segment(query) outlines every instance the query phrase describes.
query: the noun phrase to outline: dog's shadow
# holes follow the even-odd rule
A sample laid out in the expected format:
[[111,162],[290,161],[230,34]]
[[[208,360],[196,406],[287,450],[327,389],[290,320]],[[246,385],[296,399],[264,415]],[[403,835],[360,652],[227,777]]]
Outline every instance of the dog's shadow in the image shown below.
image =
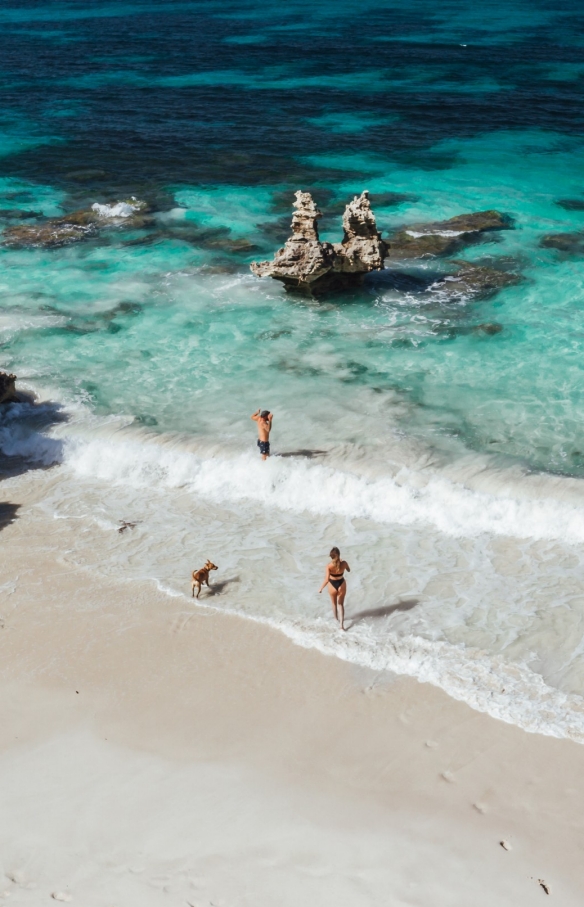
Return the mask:
[[420,603],[420,599],[407,599],[393,604],[365,610],[358,612],[351,617],[351,622],[346,629],[349,629],[367,618],[381,618],[389,616],[394,613],[399,611],[404,612],[410,611]]
[[235,576],[222,581],[213,583],[207,592],[214,595],[223,593],[226,588],[231,584],[240,582],[240,576]]

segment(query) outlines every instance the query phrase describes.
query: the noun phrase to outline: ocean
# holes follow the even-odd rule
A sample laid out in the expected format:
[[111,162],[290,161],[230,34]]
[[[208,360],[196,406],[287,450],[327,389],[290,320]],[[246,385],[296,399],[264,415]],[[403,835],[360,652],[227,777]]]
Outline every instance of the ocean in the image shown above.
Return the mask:
[[[137,2],[6,0],[0,11],[0,369],[15,372],[29,400],[2,408],[0,446],[5,472],[0,499],[32,473],[42,492],[38,515],[79,526],[72,549],[59,554],[75,567],[122,578],[148,579],[183,608],[213,607],[269,624],[299,643],[371,668],[404,673],[435,684],[474,707],[529,730],[584,741],[584,428],[584,11],[574,0],[446,4],[288,0],[287,4],[198,0]],[[321,238],[339,241],[343,206],[366,188],[383,236],[404,227],[491,208],[507,216],[510,226],[447,257],[396,261],[352,291],[315,298],[287,294],[280,283],[250,274],[251,261],[269,258],[287,238],[296,189],[310,190],[322,210]],[[101,227],[78,242],[51,248],[6,242],[12,229],[101,204]],[[349,562],[346,635],[335,626],[326,593],[317,594],[333,543]],[[452,288],[453,258],[517,275],[518,282],[488,294]],[[271,459],[261,462],[250,416],[259,406],[274,411]],[[219,565],[214,592],[190,599],[190,572],[209,558]],[[116,205],[136,198],[149,204],[145,218],[115,218]],[[120,535],[121,520],[137,523]]]

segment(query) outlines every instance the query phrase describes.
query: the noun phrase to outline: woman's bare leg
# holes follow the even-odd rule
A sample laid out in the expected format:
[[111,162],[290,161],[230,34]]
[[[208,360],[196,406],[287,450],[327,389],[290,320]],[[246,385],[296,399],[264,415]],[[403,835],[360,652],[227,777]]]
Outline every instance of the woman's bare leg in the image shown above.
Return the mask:
[[338,596],[338,592],[329,586],[328,588],[332,606],[334,617],[338,622],[337,600]]
[[346,592],[346,583],[343,583],[338,593],[338,598],[337,603],[338,611],[340,615],[340,625],[342,630],[345,630],[344,623],[344,603]]

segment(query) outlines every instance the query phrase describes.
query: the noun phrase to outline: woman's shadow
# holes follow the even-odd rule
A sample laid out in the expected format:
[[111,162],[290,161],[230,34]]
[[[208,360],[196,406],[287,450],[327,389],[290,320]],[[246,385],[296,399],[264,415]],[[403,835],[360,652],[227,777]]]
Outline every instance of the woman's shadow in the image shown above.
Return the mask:
[[404,612],[411,610],[420,603],[419,599],[406,599],[391,605],[387,605],[376,608],[369,609],[358,612],[352,616],[351,623],[345,628],[350,629],[358,623],[368,618],[381,618],[389,616],[394,613],[399,611]]

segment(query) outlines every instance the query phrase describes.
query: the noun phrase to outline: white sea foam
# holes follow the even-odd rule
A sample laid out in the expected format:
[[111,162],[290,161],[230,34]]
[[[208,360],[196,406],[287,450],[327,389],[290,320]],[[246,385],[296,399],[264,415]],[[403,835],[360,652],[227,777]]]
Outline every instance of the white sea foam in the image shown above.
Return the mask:
[[113,205],[94,203],[91,208],[101,217],[106,218],[126,218],[136,213],[142,206],[138,200],[133,198],[128,202],[119,202]]
[[65,316],[51,315],[40,315],[24,312],[0,313],[0,333],[3,341],[9,340],[16,334],[22,331],[29,330],[34,330],[60,326],[66,324],[67,320]]
[[477,492],[436,473],[428,478],[404,468],[398,476],[370,477],[304,460],[274,457],[266,463],[247,453],[229,457],[216,456],[202,457],[190,451],[178,440],[161,443],[153,439],[147,442],[94,438],[88,441],[66,439],[63,454],[64,462],[78,475],[137,488],[151,487],[184,488],[195,495],[220,502],[248,500],[289,511],[369,519],[379,523],[429,524],[448,536],[475,536],[481,533],[527,539],[557,539],[570,543],[584,543],[584,508],[556,499],[518,498],[503,490],[498,495]]
[[584,505],[561,498],[561,486],[571,481],[549,477],[547,490],[524,482],[522,489],[499,473],[493,479],[493,493],[469,487],[461,467],[459,481],[443,472],[403,468],[395,475],[364,475],[354,468],[320,464],[301,458],[273,457],[265,463],[252,453],[221,454],[216,446],[201,454],[181,438],[127,430],[127,420],[112,418],[101,422],[102,437],[91,422],[86,437],[83,433],[83,422],[52,436],[37,430],[27,417],[35,412],[35,421],[51,421],[51,403],[31,408],[24,405],[10,406],[0,421],[0,451],[7,456],[21,456],[44,466],[62,462],[79,476],[137,488],[182,488],[195,495],[219,502],[250,501],[287,511],[370,519],[377,523],[407,525],[428,524],[448,536],[473,537],[482,533],[526,539],[563,541],[572,544],[584,543]]
[[415,231],[408,228],[405,232],[414,238],[419,238],[430,235],[434,235],[446,237],[454,237],[463,235],[466,231],[442,230],[437,230]]

